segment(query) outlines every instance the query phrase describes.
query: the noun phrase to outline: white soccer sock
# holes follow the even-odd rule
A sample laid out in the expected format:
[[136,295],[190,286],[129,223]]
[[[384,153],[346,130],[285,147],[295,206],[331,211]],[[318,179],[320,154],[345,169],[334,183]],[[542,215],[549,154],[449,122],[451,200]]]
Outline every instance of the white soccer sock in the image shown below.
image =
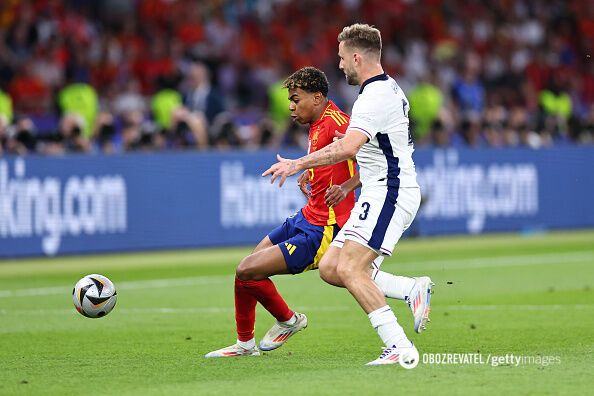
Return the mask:
[[401,300],[405,300],[414,286],[415,282],[413,278],[394,275],[375,268],[372,273],[372,278],[386,297]]
[[247,341],[243,341],[237,340],[237,344],[241,347],[248,350],[250,349],[254,349],[256,345],[255,340],[255,338],[250,339],[252,340]]
[[398,323],[396,318],[390,306],[386,305],[368,314],[371,323],[384,343],[386,347],[396,346],[399,347],[409,347],[411,344],[407,338],[402,327]]
[[294,313],[292,317],[288,320],[280,323],[282,323],[290,326],[294,325],[297,321],[297,315]]

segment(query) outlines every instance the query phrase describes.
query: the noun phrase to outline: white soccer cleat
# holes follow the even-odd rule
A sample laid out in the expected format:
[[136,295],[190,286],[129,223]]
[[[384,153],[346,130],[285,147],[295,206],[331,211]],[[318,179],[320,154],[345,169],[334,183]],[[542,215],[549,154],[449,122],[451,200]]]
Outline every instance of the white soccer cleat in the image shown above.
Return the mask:
[[415,279],[415,284],[412,289],[409,296],[406,297],[406,301],[410,308],[414,317],[414,328],[417,333],[423,332],[426,328],[427,322],[429,322],[430,306],[430,300],[432,292],[432,288],[434,284],[429,277],[420,277]]
[[236,344],[224,348],[213,351],[205,355],[205,358],[231,357],[248,356],[259,356],[260,352],[256,348],[246,349]]
[[366,364],[369,366],[393,364],[399,363],[403,367],[407,369],[411,369],[417,366],[419,361],[419,353],[412,342],[410,347],[396,347],[394,346],[385,348],[381,355],[377,359]]
[[292,335],[307,327],[307,317],[303,314],[295,312],[297,319],[293,326],[278,322],[272,326],[272,327],[263,337],[258,346],[261,351],[268,351],[276,349],[283,345]]

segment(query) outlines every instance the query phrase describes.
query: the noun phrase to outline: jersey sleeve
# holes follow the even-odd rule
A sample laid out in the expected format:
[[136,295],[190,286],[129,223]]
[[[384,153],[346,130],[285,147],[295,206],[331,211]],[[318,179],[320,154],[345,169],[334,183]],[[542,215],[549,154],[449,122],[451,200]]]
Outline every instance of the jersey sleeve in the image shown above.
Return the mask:
[[367,136],[369,140],[373,139],[380,130],[384,116],[381,111],[382,107],[379,103],[368,96],[360,96],[355,102],[353,106],[350,122],[348,129],[353,129],[359,131]]
[[[336,131],[342,134],[345,134],[349,127],[349,122],[347,118],[347,122],[341,124],[336,127],[335,130]],[[333,138],[336,137],[335,133],[333,137]]]

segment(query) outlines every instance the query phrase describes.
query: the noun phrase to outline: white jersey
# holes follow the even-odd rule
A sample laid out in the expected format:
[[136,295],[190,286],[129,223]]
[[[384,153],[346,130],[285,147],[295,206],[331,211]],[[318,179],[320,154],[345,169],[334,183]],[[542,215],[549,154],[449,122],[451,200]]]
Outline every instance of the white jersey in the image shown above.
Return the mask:
[[384,74],[369,79],[362,84],[358,98],[354,104],[348,129],[354,129],[363,133],[368,137],[369,141],[361,147],[356,157],[359,167],[361,184],[363,188],[374,186],[409,187],[419,187],[416,180],[416,173],[412,155],[414,148],[412,139],[409,129],[409,121],[408,117],[409,103],[403,92],[394,79]]
[[[391,255],[399,239],[415,218],[421,199],[420,189],[417,183],[414,163],[412,159],[413,145],[409,130],[408,112],[409,108],[408,100],[396,82],[385,74],[373,77],[362,84],[359,96],[354,105],[348,129],[356,130],[366,135],[369,140],[360,149],[357,155],[362,186],[361,192],[347,222],[334,239],[332,245],[341,248],[345,240],[349,239],[372,249],[379,255]],[[382,259],[373,264],[378,266]]]

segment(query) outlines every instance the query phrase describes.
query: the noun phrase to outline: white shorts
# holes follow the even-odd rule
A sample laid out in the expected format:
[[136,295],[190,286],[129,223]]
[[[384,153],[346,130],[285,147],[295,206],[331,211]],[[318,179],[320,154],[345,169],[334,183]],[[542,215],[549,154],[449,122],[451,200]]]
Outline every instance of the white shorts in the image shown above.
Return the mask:
[[391,256],[396,245],[403,233],[411,224],[419,208],[421,199],[420,189],[415,187],[405,188],[398,188],[383,186],[374,186],[363,190],[351,213],[349,219],[330,245],[341,249],[346,238],[365,246],[377,253],[380,257],[373,262],[378,261],[377,268],[385,256]]

